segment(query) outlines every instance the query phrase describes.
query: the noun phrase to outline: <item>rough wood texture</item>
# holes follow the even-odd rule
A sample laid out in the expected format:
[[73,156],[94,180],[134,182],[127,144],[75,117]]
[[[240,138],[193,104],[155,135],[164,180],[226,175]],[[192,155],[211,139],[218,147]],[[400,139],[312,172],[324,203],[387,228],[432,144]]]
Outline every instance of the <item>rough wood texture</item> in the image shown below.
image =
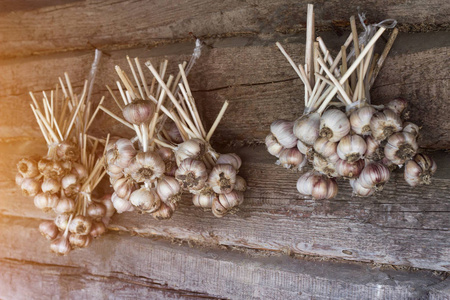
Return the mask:
[[[404,272],[374,268],[352,264],[304,261],[285,256],[274,256],[264,257],[236,252],[207,248],[192,248],[149,239],[109,233],[94,242],[89,249],[78,250],[65,257],[57,257],[48,251],[48,242],[41,237],[36,229],[38,220],[4,217],[0,218],[0,232],[2,232],[2,241],[6,240],[10,243],[0,243],[0,281],[8,284],[0,286],[0,298],[26,299],[39,297],[54,296],[61,299],[100,298],[130,298],[143,297],[192,298],[273,299],[370,299],[425,299],[430,289],[440,284],[444,280],[428,271]],[[20,237],[14,232],[21,232]]]
[[[78,49],[90,49],[94,46],[101,48],[114,48],[153,44],[188,38],[190,32],[202,37],[214,36],[249,35],[271,32],[288,32],[304,30],[306,19],[306,5],[309,1],[242,1],[234,0],[218,2],[213,0],[173,1],[158,0],[152,1],[119,1],[92,0],[88,1],[75,1],[61,5],[45,7],[30,11],[15,11],[3,14],[0,20],[0,56],[13,56]],[[341,28],[348,25],[348,20],[351,14],[356,14],[358,7],[369,16],[371,22],[389,18],[396,18],[404,30],[426,31],[447,28],[450,6],[447,1],[437,0],[428,1],[426,5],[422,2],[386,1],[367,2],[347,1],[343,6],[341,1],[332,0],[317,4],[315,10],[316,28],[320,29]]]
[[[360,261],[399,265],[446,271],[450,271],[450,225],[448,216],[450,211],[450,194],[448,190],[450,185],[449,158],[445,155],[441,158],[436,154],[440,168],[431,185],[411,189],[404,181],[401,173],[397,173],[381,194],[368,198],[353,197],[348,182],[340,182],[338,196],[333,200],[315,201],[301,197],[296,190],[295,185],[298,175],[273,164],[275,160],[261,147],[254,148],[242,148],[238,152],[243,159],[242,176],[248,180],[249,190],[245,195],[246,199],[240,210],[234,215],[229,215],[219,220],[211,214],[193,206],[188,197],[183,200],[181,206],[170,221],[156,221],[151,216],[134,213],[125,213],[114,217],[110,227],[146,235],[173,238],[213,245],[222,245],[297,254],[306,254]],[[37,210],[34,206],[31,198],[22,197],[13,182],[14,170],[14,163],[20,156],[19,151],[11,155],[11,149],[19,145],[24,148],[15,149],[24,151],[30,143],[17,142],[0,148],[7,158],[4,163],[4,178],[0,181],[3,192],[0,198],[0,212],[6,215],[25,216],[36,218],[48,218],[53,217]]]
[[[213,41],[211,50],[204,46],[203,54],[190,75],[190,81],[207,126],[212,124],[225,99],[230,100],[230,107],[217,130],[215,142],[263,142],[271,122],[280,118],[292,120],[301,115],[303,108],[302,99],[303,87],[286,60],[274,45],[275,41],[280,40],[296,61],[301,61],[304,45],[302,44],[303,38],[293,37],[285,38],[274,36],[259,39],[235,38]],[[402,96],[410,101],[411,111],[411,121],[423,126],[420,145],[427,148],[445,149],[450,147],[450,123],[446,121],[450,111],[450,106],[443,100],[450,97],[448,87],[449,79],[443,66],[450,64],[450,57],[448,53],[450,45],[445,32],[428,37],[424,34],[405,34],[394,47],[373,89],[373,103],[378,104],[386,103],[393,98]],[[0,63],[0,75],[2,103],[0,137],[23,136],[40,136],[29,106],[29,89],[38,95],[43,90],[51,89],[65,70],[69,70],[73,85],[80,87],[88,73],[93,57],[93,52],[89,51],[32,58],[9,60]],[[116,63],[128,69],[124,55],[139,56],[143,59],[151,58],[156,63],[166,56],[172,63],[170,69],[176,68],[176,64],[187,59],[192,52],[193,42],[178,45],[164,46],[149,51],[144,49],[134,49],[112,52],[110,57],[104,55],[99,71],[101,75],[97,81],[97,90],[108,97],[106,103],[111,109],[116,109],[115,104],[104,88],[105,83],[113,87],[117,77],[113,68]],[[120,125],[107,116],[101,115],[96,127],[110,129],[113,125],[114,133],[120,133]],[[334,34],[328,34],[329,48],[343,40]],[[15,126],[21,120],[22,128]],[[99,130],[99,134],[106,134],[105,130]],[[95,97],[99,99],[101,95],[96,93]]]

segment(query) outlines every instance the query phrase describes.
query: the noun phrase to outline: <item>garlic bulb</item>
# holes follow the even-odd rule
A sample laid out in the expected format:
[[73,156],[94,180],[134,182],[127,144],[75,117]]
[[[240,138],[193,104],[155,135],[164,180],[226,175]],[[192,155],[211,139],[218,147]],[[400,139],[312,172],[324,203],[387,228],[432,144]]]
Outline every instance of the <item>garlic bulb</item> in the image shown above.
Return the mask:
[[104,223],[100,221],[94,221],[91,228],[90,235],[91,236],[94,238],[96,238],[100,236],[106,232],[106,227]]
[[402,130],[402,122],[399,116],[393,111],[389,109],[384,109],[382,112],[378,112],[373,115],[370,124],[371,131],[374,138],[378,140],[384,140],[394,133]]
[[208,175],[205,164],[201,161],[189,158],[187,158],[180,163],[179,167],[175,173],[175,177],[180,183],[180,184],[184,190],[201,190],[205,185],[208,178]]
[[181,192],[182,194],[181,188],[179,183],[174,177],[166,176],[165,177],[158,181],[157,190],[157,192],[161,200],[165,203],[170,203],[179,201],[181,198]]
[[163,175],[165,171],[165,163],[157,153],[152,151],[148,151],[146,152],[139,152],[135,157],[130,164],[124,171],[124,172],[132,177],[136,182],[140,183],[144,182],[151,183],[155,181]]
[[340,140],[337,147],[337,153],[340,159],[345,160],[352,162],[359,160],[364,157],[365,152],[366,154],[367,146],[365,140],[361,136],[357,135],[347,135]]
[[300,151],[296,148],[293,148],[289,149],[285,149],[280,153],[279,160],[278,162],[284,167],[288,169],[295,168],[296,168],[300,170],[303,168],[306,163],[306,159],[305,158]]
[[134,210],[133,209],[133,205],[128,200],[118,197],[116,193],[113,193],[111,199],[112,202],[115,209],[119,214],[125,212]]
[[221,194],[220,193],[218,198],[214,198],[212,205],[212,213],[217,217],[222,217],[227,213],[233,208],[242,204],[244,200],[244,196],[242,192],[235,191],[231,191],[230,193]]
[[372,106],[368,105],[360,108],[351,113],[350,118],[349,118],[352,130],[356,133],[360,135],[367,135],[371,134],[370,121],[373,115],[376,111]]
[[177,165],[180,165],[182,161],[188,158],[199,160],[202,158],[206,151],[206,144],[203,140],[195,138],[186,141],[178,145],[178,147],[176,151],[175,150],[175,154]]
[[375,188],[363,188],[357,179],[351,179],[350,182],[351,187],[353,188],[353,194],[356,196],[362,197],[366,197],[370,196],[374,194],[376,190]]
[[[307,145],[312,146],[316,140],[319,136],[320,119],[320,115],[317,113],[312,113],[307,115],[303,115],[294,122],[293,131],[294,135],[303,143]],[[304,154],[306,153],[301,152]]]
[[35,177],[39,175],[38,165],[35,160],[24,158],[17,163],[17,167],[18,171],[22,176],[24,178],[31,178]]
[[53,221],[48,220],[40,223],[39,228],[40,233],[48,240],[53,240],[58,236],[59,232],[59,231],[57,227]]
[[379,146],[381,145],[381,141],[377,140],[373,137],[368,135],[365,139],[366,144],[367,148],[365,155],[364,155],[366,159],[375,160],[379,160],[384,156],[383,149]]
[[76,175],[79,180],[81,181],[85,179],[87,179],[88,175],[89,175],[85,167],[81,164],[74,162],[72,164],[72,173]]
[[78,215],[73,218],[69,225],[69,231],[73,234],[85,235],[89,234],[92,226],[92,220],[91,218],[86,216]]
[[22,194],[25,196],[35,196],[40,192],[41,184],[38,180],[31,178],[25,178],[22,182],[21,186]]
[[247,184],[244,178],[242,177],[237,175],[236,178],[235,187],[234,185],[234,190],[242,192],[245,192],[247,188]]
[[171,218],[173,214],[176,209],[178,204],[176,202],[172,203],[167,203],[162,202],[160,208],[156,211],[152,213],[152,215],[155,219],[160,220],[166,220]]
[[267,151],[272,155],[278,158],[280,153],[284,148],[277,140],[271,132],[270,134],[266,136],[265,140],[266,148],[267,146]]
[[311,196],[317,200],[326,199],[330,199],[336,196],[338,189],[337,184],[334,179],[319,175],[312,171],[304,174],[298,179],[297,184],[297,189],[299,193],[305,196]]
[[121,168],[126,168],[131,163],[132,159],[136,156],[137,152],[130,140],[122,138],[115,142],[113,149],[107,151],[106,155],[108,163],[112,163],[116,165]]
[[395,99],[390,101],[386,106],[386,107],[394,112],[398,115],[401,115],[407,107],[408,104],[406,100],[402,98],[397,98]]
[[382,164],[375,162],[371,162],[365,166],[357,180],[359,185],[366,189],[370,189],[374,188],[381,191],[385,183],[389,180],[390,176],[390,172],[388,168]]
[[215,193],[222,194],[229,193],[233,190],[236,179],[236,169],[230,165],[225,165],[217,164],[211,171],[208,178],[208,183]]
[[328,139],[321,137],[316,140],[313,147],[315,152],[314,156],[320,155],[323,159],[333,163],[339,160],[339,156],[337,154],[337,143],[329,141]]
[[123,198],[121,199],[129,200],[131,193],[135,191],[138,187],[134,180],[128,177],[124,178],[121,178],[117,179],[113,185],[113,188],[118,197]]
[[57,215],[54,221],[55,224],[60,231],[65,231],[68,225],[69,219],[70,219],[70,215],[68,214],[59,214],[61,215]]
[[34,204],[37,208],[41,209],[45,212],[47,212],[54,208],[58,204],[59,198],[56,194],[44,193],[38,193],[34,198]]
[[329,177],[337,177],[338,175],[336,168],[335,162],[331,162],[327,160],[322,156],[321,155],[316,153],[314,156],[313,161],[313,165],[314,169],[325,175]]
[[405,122],[403,125],[403,132],[406,132],[412,134],[416,139],[419,135],[419,130],[420,130],[419,126],[413,123],[409,122]]
[[325,111],[322,116],[320,120],[320,136],[326,138],[332,142],[337,142],[343,137],[347,135],[350,131],[350,123],[346,115],[341,111],[337,109],[330,109]]
[[407,162],[405,166],[404,176],[405,180],[409,185],[414,186],[425,184],[427,185],[431,183],[431,177],[436,172],[437,166],[433,159],[427,155],[423,154],[417,154],[414,159]]
[[71,197],[76,195],[79,191],[81,187],[81,186],[78,179],[76,175],[71,173],[64,176],[61,180],[61,185],[64,190],[64,192],[67,196]]
[[415,154],[418,149],[418,145],[416,139],[413,134],[403,132],[399,132],[392,135],[388,138],[387,143],[384,149],[384,152],[387,159],[398,165],[405,163],[405,161],[411,159]]
[[151,117],[153,117],[155,110],[155,105],[151,101],[147,100],[135,100],[125,106],[122,112],[124,118],[129,122],[133,124],[138,125],[149,121]]
[[93,238],[89,235],[70,234],[69,238],[69,242],[73,249],[82,248],[83,248],[87,247],[90,243],[92,239]]
[[147,213],[151,213],[156,211],[160,207],[161,203],[161,201],[159,195],[153,190],[146,187],[142,187],[131,194],[130,199],[131,204],[132,204],[140,210]]
[[75,161],[79,156],[79,152],[75,144],[71,142],[67,141],[61,141],[63,142],[59,143],[56,149],[56,153],[59,158],[59,159],[64,160]]
[[209,189],[203,189],[200,193],[196,194],[193,195],[192,199],[194,206],[205,208],[211,208],[213,202],[216,198],[216,202],[218,199],[218,195],[208,188]]
[[44,178],[41,188],[44,193],[56,193],[60,191],[61,185],[60,181],[56,179],[52,178]]
[[176,125],[173,121],[169,120],[164,123],[164,128],[165,128],[167,133],[169,136],[171,141],[178,144],[183,142],[184,141],[182,136]]
[[297,141],[297,137],[294,135],[293,130],[293,122],[285,120],[276,120],[271,124],[270,129],[271,132],[279,143],[284,147],[287,148],[292,148],[296,146]]
[[99,201],[106,207],[106,210],[105,217],[109,218],[113,216],[115,212],[115,209],[113,204],[111,200],[111,196],[113,196],[109,194],[109,195],[102,196],[104,197]]
[[107,210],[105,206],[101,203],[92,201],[89,205],[86,210],[87,215],[93,219],[98,221],[99,220],[106,216],[106,212]]
[[67,168],[63,168],[63,167],[60,162],[48,160],[46,159],[41,159],[38,163],[38,169],[40,173],[46,177],[57,178],[61,177],[61,176],[65,175],[66,171]]
[[72,249],[68,239],[67,235],[64,235],[58,238],[53,241],[52,242],[50,246],[51,251],[59,255],[67,255]]
[[359,176],[365,165],[365,164],[364,160],[358,160],[354,162],[351,162],[344,160],[339,159],[336,163],[335,168],[336,168],[336,172],[342,177],[351,179],[352,178],[356,178]]
[[302,141],[298,140],[297,143],[297,149],[303,154],[307,156],[309,155],[312,150],[313,147],[311,146],[309,146],[303,143]]
[[55,213],[60,214],[70,213],[74,212],[75,208],[75,203],[73,199],[62,196],[59,201],[55,207],[53,209]]
[[217,158],[216,164],[227,164],[232,165],[235,169],[237,171],[239,170],[242,164],[242,160],[241,159],[237,154],[233,153],[229,153],[227,154],[221,154],[218,159]]
[[16,185],[21,186],[25,178],[19,173],[17,173],[15,177],[15,181]]

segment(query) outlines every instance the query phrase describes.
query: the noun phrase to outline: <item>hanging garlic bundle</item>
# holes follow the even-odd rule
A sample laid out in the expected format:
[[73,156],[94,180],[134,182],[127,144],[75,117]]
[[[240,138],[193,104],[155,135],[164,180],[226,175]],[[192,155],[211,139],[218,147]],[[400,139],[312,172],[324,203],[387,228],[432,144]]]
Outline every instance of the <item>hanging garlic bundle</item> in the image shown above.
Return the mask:
[[[62,92],[62,98],[57,84],[56,91],[51,91],[50,100],[43,91],[42,107],[38,102],[34,95],[30,92],[33,103],[31,107],[48,146],[48,152],[46,156],[36,160],[28,158],[21,159],[17,165],[18,171],[16,182],[21,188],[24,195],[33,196],[35,206],[45,212],[53,212],[57,215],[54,221],[45,221],[40,224],[39,229],[43,236],[51,241],[51,250],[56,253],[62,255],[69,253],[72,249],[85,247],[89,245],[92,239],[98,237],[106,231],[106,226],[114,212],[110,198],[106,197],[100,200],[93,199],[91,194],[104,175],[103,168],[103,157],[98,157],[96,152],[102,141],[86,134],[99,109],[93,109],[88,90],[88,81],[85,81],[84,89],[80,97],[74,94],[69,77],[65,72],[66,87],[62,79],[59,79]],[[94,75],[100,54],[96,51],[96,59],[93,65]]]
[[[273,122],[270,128],[271,133],[265,138],[268,152],[279,159],[276,163],[288,168],[302,170],[308,160],[312,165],[315,171],[306,173],[298,181],[297,186],[299,193],[318,199],[328,199],[336,195],[337,189],[334,178],[349,179],[355,195],[367,197],[380,190],[389,179],[391,169],[406,164],[405,179],[411,186],[430,183],[430,176],[436,171],[436,165],[430,157],[422,154],[416,154],[418,150],[417,138],[419,133],[419,127],[413,123],[403,122],[406,115],[407,101],[400,98],[394,99],[385,106],[371,106],[369,91],[390,50],[399,30],[394,29],[381,56],[374,54],[374,46],[387,27],[392,28],[397,24],[395,20],[386,20],[378,24],[365,26],[363,16],[359,16],[365,31],[358,37],[354,16],[350,20],[352,32],[334,59],[320,36],[314,42],[314,20],[313,5],[308,4],[305,66],[297,65],[278,42],[277,45],[305,85],[305,113],[293,122],[286,120],[278,120]],[[387,22],[393,23],[386,27]]]
[[[183,189],[193,194],[193,205],[205,208],[211,208],[213,213],[217,217],[222,217],[243,202],[246,183],[244,179],[237,175],[242,163],[240,158],[236,153],[219,154],[212,148],[209,142],[228,106],[228,101],[225,102],[210,130],[206,132],[198,113],[197,107],[189,86],[183,64],[179,66],[182,82],[178,84],[179,93],[174,93],[174,89],[170,90],[168,85],[163,80],[149,60],[146,64],[162,88],[166,92],[175,108],[172,112],[165,111],[166,115],[175,123],[184,142],[179,143],[177,147],[170,145],[171,141],[167,136],[158,142],[174,150],[176,161],[178,168],[175,172],[175,177]],[[173,95],[177,94],[178,99]]]

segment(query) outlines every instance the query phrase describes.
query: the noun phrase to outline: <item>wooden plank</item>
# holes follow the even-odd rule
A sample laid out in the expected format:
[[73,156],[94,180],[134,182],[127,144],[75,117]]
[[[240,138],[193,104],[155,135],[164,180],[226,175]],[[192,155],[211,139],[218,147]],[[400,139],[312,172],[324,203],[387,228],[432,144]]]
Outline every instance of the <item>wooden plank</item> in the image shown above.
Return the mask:
[[[0,20],[0,56],[17,56],[77,49],[91,49],[94,45],[99,48],[106,49],[125,47],[132,45],[152,45],[190,38],[189,32],[201,37],[247,35],[253,35],[261,33],[304,31],[306,20],[306,5],[309,1],[263,1],[256,3],[233,0],[221,2],[210,0],[180,1],[171,1],[157,0],[150,2],[143,0],[113,1],[98,0],[81,2],[77,1],[28,11],[14,11],[2,14]],[[387,18],[397,19],[403,31],[428,31],[448,28],[448,16],[450,9],[448,2],[443,0],[433,0],[426,3],[420,2],[390,1],[386,0],[374,2],[348,1],[343,6],[341,1],[333,0],[316,6],[315,10],[316,28],[320,30],[338,29],[348,26],[349,17],[357,12],[357,8],[367,13],[370,22],[378,22]]]
[[38,220],[5,217],[0,218],[1,239],[0,248],[0,298],[28,299],[34,295],[51,295],[58,298],[134,298],[148,292],[146,299],[154,296],[208,298],[214,297],[240,299],[309,299],[313,298],[328,299],[425,299],[430,289],[442,282],[443,278],[428,271],[418,271],[408,272],[367,266],[362,264],[344,264],[320,261],[308,261],[280,255],[264,256],[251,252],[225,251],[212,248],[191,247],[146,238],[110,233],[95,241],[89,248],[75,251],[65,257],[58,257],[48,251],[48,242],[41,237],[36,229]]
[[[450,159],[448,155],[437,156],[439,167],[432,185],[412,189],[404,181],[401,173],[395,173],[392,179],[381,194],[368,198],[353,197],[348,182],[339,182],[339,195],[334,200],[316,201],[304,198],[297,193],[295,185],[299,175],[272,164],[276,161],[261,147],[243,148],[238,151],[244,162],[241,172],[250,187],[245,196],[245,202],[237,213],[218,220],[209,212],[205,212],[193,206],[188,197],[185,197],[173,218],[167,221],[156,221],[151,216],[134,213],[127,213],[115,216],[110,227],[116,230],[123,230],[140,234],[192,241],[207,245],[222,245],[280,252],[313,255],[350,260],[409,266],[421,268],[446,271],[450,270],[450,224],[449,220],[450,206],[450,171]],[[18,152],[13,154],[9,150],[19,148],[12,144],[0,146],[2,158],[0,188],[3,192],[0,196],[0,212],[5,215],[22,216],[37,218],[53,218],[35,209],[32,200],[21,196],[13,181],[15,171],[14,165],[20,156]],[[25,150],[28,144],[21,142]]]
[[[230,107],[220,125],[215,136],[215,143],[226,143],[231,140],[246,143],[256,142],[261,143],[267,134],[270,123],[277,118],[294,119],[303,112],[303,87],[291,68],[274,44],[281,37],[271,36],[255,40],[244,38],[232,38],[224,40],[217,40],[210,49],[204,47],[203,55],[195,66],[190,76],[190,80],[207,126],[212,124],[225,99],[230,100]],[[411,120],[423,126],[420,143],[423,147],[439,149],[450,148],[450,125],[448,118],[450,107],[444,103],[449,96],[447,73],[441,66],[450,63],[448,53],[450,46],[444,32],[428,37],[424,34],[405,34],[394,47],[373,89],[373,102],[378,105],[398,96],[405,96],[411,102]],[[0,92],[4,109],[0,111],[0,137],[21,135],[16,123],[23,118],[24,135],[40,136],[28,104],[30,100],[27,91],[32,90],[38,92],[43,89],[50,89],[64,70],[69,70],[74,86],[80,87],[88,71],[93,58],[93,52],[74,53],[53,55],[46,57],[7,60],[0,64],[0,81],[3,87]],[[113,102],[104,88],[105,84],[113,85],[116,78],[113,68],[116,63],[127,68],[124,57],[127,53],[132,57],[138,55],[144,59],[151,57],[155,63],[166,57],[172,61],[172,71],[175,64],[189,58],[193,47],[193,43],[185,43],[156,48],[151,50],[139,49],[112,52],[112,57],[104,56],[99,72],[96,89],[99,93],[92,99],[100,99],[100,94],[107,95],[106,105],[115,110]],[[300,37],[284,37],[282,42],[296,61],[301,61],[303,45]],[[109,128],[116,124],[115,130],[119,128],[118,124],[102,114],[93,128]],[[342,38],[329,34],[330,48],[338,45]]]
[[429,299],[432,300],[445,300],[450,299],[450,278],[445,279],[447,280],[441,282],[441,283],[434,285],[430,290],[429,295]]

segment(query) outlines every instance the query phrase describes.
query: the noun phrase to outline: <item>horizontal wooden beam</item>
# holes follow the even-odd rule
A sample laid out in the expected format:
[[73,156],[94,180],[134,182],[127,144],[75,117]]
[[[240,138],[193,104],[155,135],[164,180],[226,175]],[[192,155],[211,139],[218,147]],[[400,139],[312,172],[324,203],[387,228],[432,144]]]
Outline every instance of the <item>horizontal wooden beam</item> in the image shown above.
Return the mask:
[[435,296],[442,290],[443,278],[430,271],[418,271],[408,272],[357,264],[348,264],[320,261],[308,261],[280,255],[264,256],[254,252],[227,251],[211,248],[192,247],[152,239],[109,233],[93,242],[89,248],[72,251],[68,256],[59,257],[49,252],[47,241],[38,234],[38,220],[3,217],[0,220],[0,268],[0,298],[15,299],[29,299],[37,295],[41,297],[76,298],[105,298],[113,296],[117,298],[136,297],[142,296],[148,298],[224,298],[245,299],[254,298],[271,299],[275,298],[294,299],[328,298],[337,299],[368,299],[381,298],[404,299],[423,299],[432,289]]

